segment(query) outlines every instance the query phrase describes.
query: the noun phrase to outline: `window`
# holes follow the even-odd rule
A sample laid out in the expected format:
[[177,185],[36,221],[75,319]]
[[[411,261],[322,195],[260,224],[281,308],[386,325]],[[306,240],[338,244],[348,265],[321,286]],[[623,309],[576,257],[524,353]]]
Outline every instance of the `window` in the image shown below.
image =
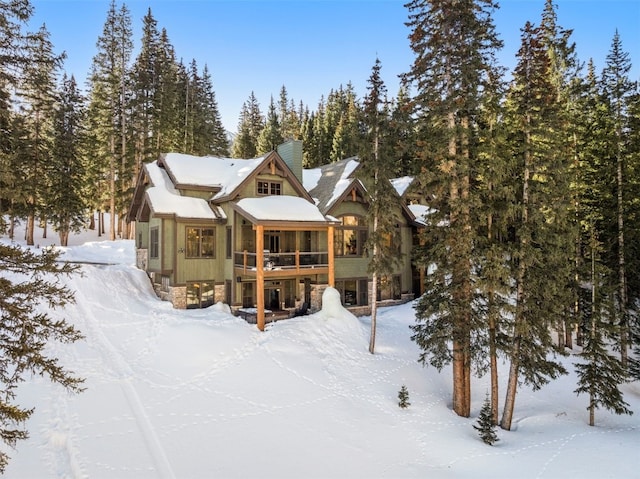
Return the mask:
[[192,227],[187,228],[186,249],[186,258],[194,258],[207,257],[211,258],[215,257],[215,228],[197,228]]
[[230,227],[226,227],[226,256],[227,260],[232,258],[233,247],[232,240],[232,228]]
[[334,250],[336,256],[362,256],[364,252],[364,246],[367,240],[368,234],[368,230],[362,218],[357,216],[341,216],[342,225],[337,227],[335,231]]
[[267,181],[261,180],[257,182],[257,193],[260,195],[282,195],[282,182]]
[[398,275],[393,275],[389,276],[385,276],[378,278],[377,299],[378,301],[395,299],[396,300],[401,299],[401,277]]
[[203,281],[199,282],[187,282],[187,309],[192,309],[205,308],[214,304],[215,292],[215,281]]
[[150,258],[159,258],[159,227],[155,227],[150,229],[150,235],[149,254]]
[[345,280],[340,280],[336,281],[336,289],[340,292],[342,304],[345,306],[353,306],[358,305],[362,306],[368,304],[368,279],[347,279]]

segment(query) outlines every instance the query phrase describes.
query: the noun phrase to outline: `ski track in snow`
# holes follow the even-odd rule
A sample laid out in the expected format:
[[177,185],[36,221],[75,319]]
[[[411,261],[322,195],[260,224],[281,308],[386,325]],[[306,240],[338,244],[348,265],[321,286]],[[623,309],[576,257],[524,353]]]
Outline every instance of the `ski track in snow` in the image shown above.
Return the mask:
[[[149,454],[155,466],[158,477],[172,479],[176,477],[168,460],[166,454],[133,383],[136,375],[125,359],[102,331],[103,325],[98,326],[96,318],[91,307],[85,307],[85,303],[97,307],[102,307],[104,303],[96,303],[85,297],[82,288],[74,288],[76,296],[76,306],[84,319],[81,329],[91,345],[96,345],[103,360],[102,367],[116,377],[127,401],[129,407],[142,435]],[[127,317],[124,311],[114,309],[114,313]],[[116,302],[113,297],[113,304],[125,305],[124,301]],[[75,281],[83,281],[83,278],[74,278]]]

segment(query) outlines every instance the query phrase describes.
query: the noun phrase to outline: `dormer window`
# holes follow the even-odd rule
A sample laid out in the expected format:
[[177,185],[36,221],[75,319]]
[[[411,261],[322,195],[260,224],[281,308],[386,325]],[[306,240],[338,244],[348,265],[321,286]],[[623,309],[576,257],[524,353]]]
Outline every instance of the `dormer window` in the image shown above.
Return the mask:
[[262,196],[271,195],[282,195],[282,182],[272,181],[259,180],[257,183],[257,194]]

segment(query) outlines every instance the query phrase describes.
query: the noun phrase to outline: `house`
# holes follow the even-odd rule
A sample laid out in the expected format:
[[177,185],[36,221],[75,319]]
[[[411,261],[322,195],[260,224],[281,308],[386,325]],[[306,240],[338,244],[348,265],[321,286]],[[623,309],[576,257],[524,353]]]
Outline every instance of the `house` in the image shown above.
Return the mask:
[[[200,157],[169,152],[144,166],[140,173],[127,220],[135,223],[137,266],[147,272],[159,297],[172,303],[177,308],[203,308],[222,301],[263,329],[266,321],[293,315],[298,311],[320,309],[323,290],[328,286],[334,286],[341,292],[343,304],[365,313],[371,302],[371,287],[363,248],[369,229],[366,223],[367,191],[355,175],[359,162],[353,158],[311,170],[302,169],[302,142],[290,141],[262,157],[251,159]],[[402,237],[400,248],[403,258],[394,274],[382,279],[378,297],[379,301],[399,301],[411,297],[412,273],[410,262],[411,237],[416,218],[406,206],[397,215]]]

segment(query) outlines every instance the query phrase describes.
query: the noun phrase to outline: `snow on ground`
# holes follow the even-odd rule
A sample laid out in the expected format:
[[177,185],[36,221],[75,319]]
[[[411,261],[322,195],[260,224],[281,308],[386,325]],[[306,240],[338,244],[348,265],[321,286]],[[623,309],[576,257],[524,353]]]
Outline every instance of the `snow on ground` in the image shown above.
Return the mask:
[[[473,428],[488,387],[488,377],[473,380],[472,418],[459,418],[450,409],[451,371],[438,372],[417,364],[418,348],[410,340],[409,325],[414,322],[412,304],[379,309],[376,354],[368,354],[370,317],[355,318],[329,297],[322,313],[269,324],[265,332],[231,315],[220,304],[204,310],[177,310],[156,298],[144,272],[136,270],[133,241],[110,242],[90,231],[74,238],[74,245],[64,249],[64,259],[98,264],[82,264],[82,273],[66,281],[76,294],[76,303],[62,313],[84,333],[87,339],[72,345],[51,345],[52,352],[86,381],[86,392],[73,396],[42,377],[33,377],[20,388],[19,404],[37,408],[27,425],[31,438],[17,445],[5,475],[10,478],[374,478],[605,478],[640,477],[636,454],[640,436],[640,384],[624,385],[625,398],[637,415],[629,417],[596,412],[597,427],[587,426],[586,397],[575,397],[575,373],[534,393],[523,387],[517,396],[513,432],[498,430],[500,441],[493,446],[484,445]],[[411,404],[407,410],[398,407],[398,390],[405,383]]]

